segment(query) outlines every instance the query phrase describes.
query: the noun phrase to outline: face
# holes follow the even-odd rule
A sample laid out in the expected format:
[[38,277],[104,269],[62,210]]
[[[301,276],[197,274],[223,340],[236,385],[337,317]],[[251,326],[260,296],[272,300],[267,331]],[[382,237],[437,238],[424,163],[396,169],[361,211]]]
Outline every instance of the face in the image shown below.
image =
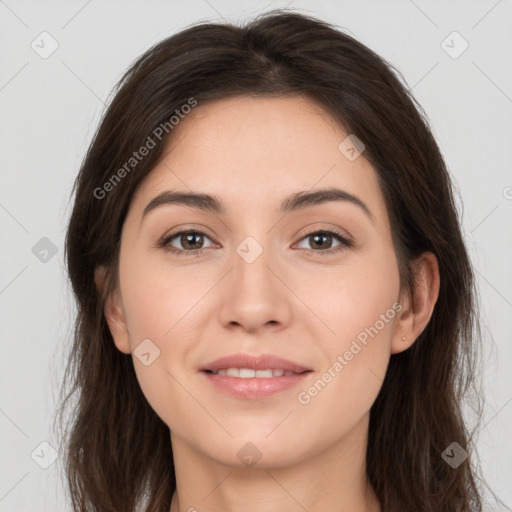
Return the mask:
[[[387,213],[375,172],[362,155],[350,151],[350,135],[317,105],[300,98],[260,99],[241,97],[198,106],[176,126],[164,157],[135,192],[122,232],[118,289],[113,298],[108,321],[118,350],[131,354],[140,386],[151,406],[170,429],[173,443],[182,443],[206,457],[223,464],[240,465],[246,456],[260,457],[260,468],[299,462],[343,442],[366,418],[381,386],[390,356],[401,341],[399,275]],[[153,199],[168,191],[214,196],[221,206],[216,209],[158,200],[144,212]],[[297,197],[327,189],[343,191],[312,203]],[[295,365],[294,374],[270,376],[264,369],[282,370],[288,364]],[[222,368],[262,369],[263,373],[236,372],[223,376]],[[278,356],[289,362],[263,360],[261,368],[255,364],[260,355]],[[215,360],[239,354],[250,358],[212,364]],[[205,370],[221,369],[219,376]]]

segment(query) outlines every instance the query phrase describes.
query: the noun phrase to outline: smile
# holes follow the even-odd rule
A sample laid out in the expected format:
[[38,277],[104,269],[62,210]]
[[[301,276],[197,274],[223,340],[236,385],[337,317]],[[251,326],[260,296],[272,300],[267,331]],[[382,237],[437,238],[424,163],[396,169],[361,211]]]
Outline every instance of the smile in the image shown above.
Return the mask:
[[296,374],[295,372],[282,369],[267,369],[257,370],[246,368],[229,368],[225,369],[220,369],[211,373],[215,375],[225,376],[248,379],[249,378],[269,378],[293,375]]

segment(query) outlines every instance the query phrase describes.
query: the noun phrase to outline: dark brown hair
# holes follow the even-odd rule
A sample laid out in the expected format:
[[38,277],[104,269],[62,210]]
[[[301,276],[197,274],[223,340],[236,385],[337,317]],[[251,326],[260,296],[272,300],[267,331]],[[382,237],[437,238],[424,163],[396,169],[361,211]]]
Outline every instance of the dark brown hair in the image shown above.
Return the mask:
[[[403,290],[413,290],[413,260],[424,251],[432,251],[438,259],[441,290],[429,324],[408,351],[392,355],[383,386],[371,409],[367,453],[367,474],[385,512],[458,512],[481,511],[482,505],[472,455],[472,436],[466,427],[461,408],[465,397],[474,387],[478,325],[473,272],[464,243],[449,174],[424,113],[393,66],[335,26],[312,17],[280,9],[263,15],[243,26],[207,22],[194,25],[156,44],[135,61],[119,81],[80,169],[74,188],[74,204],[66,238],[66,262],[77,305],[77,317],[64,382],[60,419],[64,424],[64,410],[70,408],[65,435],[67,481],[74,511],[131,511],[167,512],[176,486],[169,429],[151,408],[138,385],[131,357],[117,350],[103,314],[105,297],[115,287],[121,230],[134,191],[157,163],[172,132],[170,128],[155,148],[105,194],[97,192],[174,112],[194,98],[198,105],[239,95],[277,97],[300,95],[317,104],[365,145],[364,156],[376,171],[388,211]],[[442,457],[443,451],[455,441],[471,455],[455,470]],[[101,265],[107,268],[107,281],[101,294],[94,284],[94,270]]]

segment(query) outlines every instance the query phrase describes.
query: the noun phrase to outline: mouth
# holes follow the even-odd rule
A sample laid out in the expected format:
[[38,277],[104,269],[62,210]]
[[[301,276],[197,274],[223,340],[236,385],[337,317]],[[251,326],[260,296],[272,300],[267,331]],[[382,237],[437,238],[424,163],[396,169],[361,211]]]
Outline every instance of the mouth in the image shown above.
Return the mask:
[[[267,354],[253,355],[241,353],[237,353],[219,358],[211,362],[200,368],[201,371],[206,371],[223,375],[225,371],[226,375],[244,378],[250,378],[257,377],[266,378],[284,376],[288,371],[297,374],[312,370],[298,363],[275,355]],[[253,376],[252,371],[261,373]]]
[[208,364],[199,370],[216,390],[235,398],[247,400],[256,400],[266,398],[293,388],[300,384],[312,370],[297,363],[276,356],[268,355],[252,356],[245,354],[237,354],[218,359]]
[[224,368],[216,371],[208,370],[204,371],[213,375],[225,376],[246,379],[255,378],[261,378],[266,379],[270,378],[297,375],[308,372],[308,370],[299,373],[282,369],[268,369],[256,370],[248,368]]

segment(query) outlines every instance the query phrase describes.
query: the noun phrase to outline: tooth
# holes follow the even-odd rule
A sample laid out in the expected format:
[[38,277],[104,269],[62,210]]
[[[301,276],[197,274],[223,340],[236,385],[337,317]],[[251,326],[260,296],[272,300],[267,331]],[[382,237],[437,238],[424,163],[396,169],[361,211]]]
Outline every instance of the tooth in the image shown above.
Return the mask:
[[261,378],[271,378],[273,375],[273,371],[270,369],[266,370],[257,370],[256,373],[256,377]]
[[256,370],[244,368],[230,368],[226,369],[220,369],[213,373],[220,376],[226,376],[242,378],[268,378],[285,376],[294,375],[294,371],[286,371],[282,369],[274,369]]
[[248,369],[242,368],[239,372],[239,377],[242,378],[252,378],[256,376],[256,371],[252,369]]

